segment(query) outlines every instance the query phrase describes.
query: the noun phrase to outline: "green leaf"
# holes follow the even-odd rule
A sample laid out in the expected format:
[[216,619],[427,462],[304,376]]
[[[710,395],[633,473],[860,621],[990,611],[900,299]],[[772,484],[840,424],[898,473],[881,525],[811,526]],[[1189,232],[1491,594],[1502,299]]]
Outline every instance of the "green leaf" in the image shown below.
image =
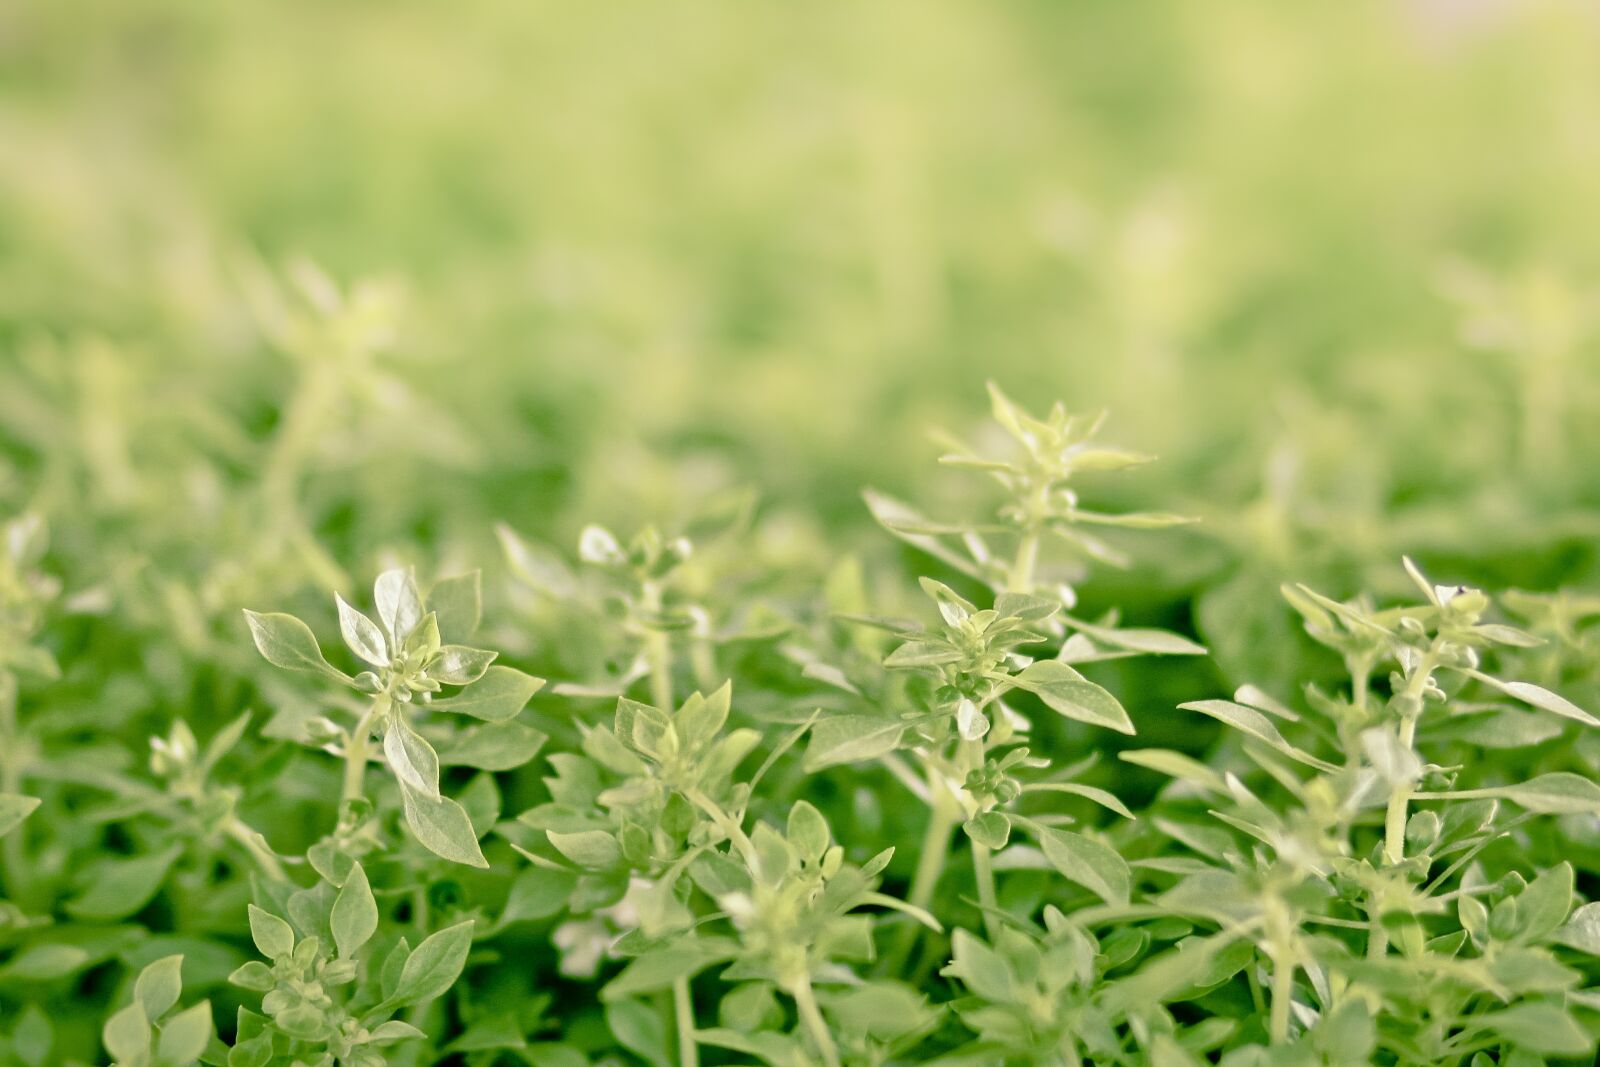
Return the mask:
[[189,1067],[201,1057],[215,1032],[210,1001],[202,1001],[172,1017],[162,1026],[156,1052],[163,1067]]
[[429,1001],[443,994],[456,982],[462,971],[471,946],[474,922],[470,919],[438,931],[421,942],[405,961],[393,995],[388,1000],[401,1007]]
[[621,848],[614,836],[607,831],[593,830],[565,833],[551,830],[546,832],[550,842],[562,855],[579,866],[593,870],[605,870],[617,866],[622,860]]
[[575,886],[578,876],[572,872],[530,866],[517,875],[511,886],[506,903],[495,926],[496,931],[520,922],[535,921],[557,915],[565,905]]
[[1011,820],[1004,812],[990,811],[977,814],[964,823],[963,828],[971,839],[993,850],[997,851],[1004,848],[1008,842],[1011,830]]
[[34,1003],[29,1003],[20,1011],[11,1035],[11,1048],[23,1067],[43,1067],[55,1044],[56,1037],[55,1029],[47,1015]]
[[1600,902],[1591,902],[1583,905],[1576,909],[1567,921],[1552,933],[1553,941],[1593,956],[1600,956]]
[[940,641],[915,640],[904,643],[898,647],[885,658],[883,666],[891,668],[916,668],[937,666],[956,662],[962,659],[962,652]]
[[[448,1050],[454,1052],[485,1051],[501,1049],[523,1049],[528,1046],[523,1031],[524,1027],[515,1010],[496,1013],[478,1018],[456,1039],[449,1044]],[[415,1036],[427,1036],[419,1032]]]
[[134,990],[135,1000],[142,1005],[146,1018],[152,1020],[159,1019],[177,1003],[182,989],[181,971],[183,960],[183,955],[172,955],[154,961],[143,969],[136,980]]
[[1155,771],[1217,793],[1227,793],[1226,781],[1215,770],[1185,754],[1165,749],[1125,750],[1118,754],[1120,759]]
[[[428,1035],[414,1026],[400,1020],[390,1020],[373,1029],[370,1038],[366,1043],[378,1047],[385,1047],[406,1040],[425,1039]],[[472,1048],[458,1040],[453,1047],[457,1049]],[[521,1046],[493,1046],[497,1047],[523,1047]]]
[[1068,718],[1100,726],[1130,735],[1136,731],[1124,708],[1110,692],[1086,679],[1069,665],[1056,660],[1040,660],[1011,678],[1012,684],[1037,695],[1051,709]]
[[636,996],[669,988],[677,979],[691,977],[710,966],[733,957],[735,946],[724,940],[709,942],[693,938],[687,938],[649,950],[634,959],[601,992],[602,999],[609,1001]]
[[17,826],[35,810],[37,809],[41,802],[38,798],[10,793],[0,793],[0,837]]
[[788,816],[786,834],[789,843],[803,859],[814,864],[819,861],[831,843],[830,831],[826,820],[814,806],[805,800],[797,800],[791,808]]
[[1572,910],[1575,880],[1574,871],[1570,863],[1563,862],[1539,874],[1517,897],[1519,921],[1519,940],[1526,942],[1539,941],[1562,925]]
[[465,574],[441,579],[434,584],[427,597],[427,605],[436,615],[442,639],[448,642],[459,643],[469,640],[480,625],[482,612],[481,571],[474,570]]
[[943,975],[960,979],[973,995],[998,1003],[1009,1003],[1013,998],[1011,971],[1002,956],[991,947],[966,930],[958,928],[952,933],[952,962],[941,971]]
[[809,773],[835,766],[878,758],[897,749],[908,724],[905,720],[886,716],[866,715],[835,715],[819,719],[811,728],[809,741],[803,762],[803,769]]
[[1570,772],[1555,772],[1538,776],[1526,782],[1510,785],[1444,793],[1418,793],[1418,798],[1441,799],[1495,798],[1509,800],[1530,811],[1549,814],[1600,814],[1600,786],[1591,780]]
[[374,584],[374,601],[381,621],[395,649],[401,647],[426,614],[425,608],[411,568],[394,568],[380,574]]
[[1124,905],[1129,902],[1131,889],[1131,872],[1126,862],[1116,851],[1093,839],[1077,833],[1044,827],[1039,836],[1046,858],[1064,877],[1085,887],[1110,904]]
[[431,745],[411,727],[404,714],[397,710],[390,715],[383,742],[384,751],[391,770],[406,790],[432,800],[439,799],[439,759]]
[[181,846],[174,846],[163,851],[123,860],[105,860],[91,867],[85,878],[86,884],[82,892],[63,906],[75,918],[107,921],[125,918],[143,909],[155,896],[166,879],[172,865],[181,852]]
[[43,982],[65,977],[88,965],[96,959],[93,955],[78,945],[52,943],[33,944],[17,952],[0,969],[0,979],[15,983]]
[[496,526],[496,533],[511,569],[516,576],[535,590],[558,600],[565,600],[576,596],[579,590],[579,583],[566,563],[557,553],[542,545],[535,545],[523,539],[508,526],[502,523]]
[[1248,735],[1264,742],[1276,750],[1298,761],[1325,771],[1337,770],[1335,766],[1294,746],[1283,737],[1271,720],[1255,709],[1229,701],[1212,699],[1179,704],[1181,710],[1197,711],[1216,719]]
[[1068,616],[1067,624],[1098,642],[1112,647],[1145,654],[1168,655],[1205,655],[1207,651],[1205,647],[1177,634],[1162,630],[1154,629],[1099,627]]
[[416,792],[402,783],[401,788],[404,813],[408,827],[423,846],[442,858],[473,867],[487,868],[488,864],[479,846],[476,833],[469,817],[459,803],[445,796],[430,797]]
[[268,959],[275,960],[288,955],[293,951],[295,940],[294,930],[287,921],[251,904],[247,904],[247,913],[253,940],[260,954]]
[[668,1050],[666,1028],[661,1016],[638,1000],[623,999],[608,1002],[605,1009],[606,1022],[619,1044],[642,1058],[653,1067],[671,1067],[672,1062]]
[[462,714],[487,721],[502,721],[515,717],[526,705],[528,701],[545,683],[544,679],[533,677],[506,665],[489,666],[480,679],[452,697],[433,700],[427,706],[432,710]]
[[488,722],[460,732],[442,746],[439,755],[442,766],[465,766],[496,772],[512,770],[533,760],[548,739],[544,733],[516,721]]
[[271,663],[279,667],[304,673],[316,674],[347,684],[351,683],[351,678],[328,663],[323,656],[312,632],[302,621],[291,615],[280,613],[258,613],[246,609],[244,613],[253,639],[260,653]]
[[493,651],[478,649],[463,645],[444,645],[439,650],[435,659],[431,661],[428,667],[429,676],[444,684],[465,686],[478,681],[482,678],[498,654]]
[[1554,1056],[1581,1056],[1593,1051],[1594,1039],[1580,1027],[1567,1011],[1552,1003],[1534,1001],[1515,1004],[1507,1008],[1480,1016],[1473,1020],[1472,1029],[1476,1031],[1488,1030],[1502,1039],[1529,1051]]
[[360,863],[356,863],[351,870],[331,909],[330,918],[331,930],[340,958],[351,958],[375,933],[379,920],[378,910],[365,871]]
[[1031,784],[1025,788],[1029,792],[1055,792],[1082,797],[1123,817],[1131,819],[1135,816],[1120,799],[1108,791],[1097,787],[1071,782],[1047,782]]
[[104,1025],[102,1032],[102,1041],[117,1064],[142,1064],[148,1057],[152,1036],[151,1026],[140,1004],[136,1001],[113,1014]]
[[1479,670],[1463,669],[1462,673],[1536,708],[1591,726],[1600,726],[1600,719],[1561,696],[1535,684],[1518,681],[1503,681]]
[[382,668],[390,664],[390,656],[384,634],[372,620],[346,602],[337,592],[335,596],[342,637],[352,652],[371,666]]

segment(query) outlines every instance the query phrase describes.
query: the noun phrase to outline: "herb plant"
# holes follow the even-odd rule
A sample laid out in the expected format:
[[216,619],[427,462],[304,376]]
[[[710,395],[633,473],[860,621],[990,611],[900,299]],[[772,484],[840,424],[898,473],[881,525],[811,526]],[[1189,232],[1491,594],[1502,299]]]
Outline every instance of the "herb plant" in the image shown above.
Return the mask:
[[[1339,599],[1294,582],[1280,590],[1310,646],[1311,677],[1235,678],[1232,699],[1214,697],[1217,673],[1183,617],[1128,623],[1145,609],[1115,601],[1187,519],[1090,503],[1149,457],[1100,442],[1104,417],[1031,412],[990,386],[994,433],[982,447],[953,444],[944,466],[980,475],[981,518],[947,522],[876,490],[865,505],[918,573],[844,554],[789,575],[747,495],[624,538],[585,524],[571,554],[499,524],[504,562],[422,584],[409,566],[381,570],[367,610],[334,593],[334,614],[245,610],[220,649],[197,627],[185,662],[205,675],[186,710],[142,705],[147,689],[100,678],[75,629],[102,609],[55,577],[41,519],[14,520],[0,562],[0,877],[0,1058],[23,1065],[110,1063],[123,1067],[375,1067],[415,1065],[890,1067],[1516,1065],[1592,1062],[1600,1029],[1600,903],[1587,901],[1600,860],[1597,719],[1566,693],[1593,693],[1595,598],[1582,592],[1490,594],[1430,579],[1407,557],[1380,591]],[[135,749],[86,735],[73,703],[97,691],[143,733]],[[335,619],[344,650],[323,653]]]

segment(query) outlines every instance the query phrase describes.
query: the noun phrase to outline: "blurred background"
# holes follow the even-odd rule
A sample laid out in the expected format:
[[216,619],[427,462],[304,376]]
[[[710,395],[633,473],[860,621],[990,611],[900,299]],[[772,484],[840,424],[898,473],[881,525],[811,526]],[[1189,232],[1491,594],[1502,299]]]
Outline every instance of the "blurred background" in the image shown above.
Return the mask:
[[934,466],[933,428],[967,431],[984,412],[987,378],[1029,407],[1110,408],[1109,438],[1163,460],[1085,498],[1189,512],[1206,520],[1193,536],[1152,535],[1133,579],[1106,578],[1105,596],[1143,590],[1206,634],[1230,674],[1269,668],[1247,625],[1285,577],[1397,589],[1402,550],[1469,580],[1542,588],[1593,576],[1599,456],[1600,9],[1583,0],[1357,0],[1336,4],[1121,2],[646,3],[376,0],[224,4],[201,0],[5,0],[0,13],[0,503],[52,515],[58,551],[81,573],[141,582],[194,639],[265,590],[324,588],[397,549],[439,561],[493,559],[495,519],[568,546],[583,521],[672,523],[734,486],[759,493],[770,554],[808,560],[845,548],[895,552],[859,503],[860,487],[877,484],[938,513],[965,508],[966,483]]

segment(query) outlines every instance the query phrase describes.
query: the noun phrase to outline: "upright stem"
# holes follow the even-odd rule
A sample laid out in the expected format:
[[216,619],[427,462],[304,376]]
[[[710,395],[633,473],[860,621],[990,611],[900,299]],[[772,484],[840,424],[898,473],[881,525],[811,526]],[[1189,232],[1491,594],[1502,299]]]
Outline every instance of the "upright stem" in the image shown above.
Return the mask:
[[[17,713],[18,689],[15,676],[8,671],[0,671],[0,793],[17,793],[21,792],[23,747],[21,742]],[[27,868],[23,827],[17,827],[0,839],[0,871],[6,892],[12,900],[20,902],[23,898],[21,881]]]
[[[1411,786],[1397,785],[1392,788],[1385,815],[1384,859],[1387,866],[1396,866],[1404,861],[1405,833],[1409,802],[1414,791]],[[1413,750],[1421,700],[1433,670],[1433,661],[1430,655],[1425,657],[1408,679],[1400,703],[1402,713],[1399,735],[1400,744],[1408,751]],[[1382,926],[1381,901],[1374,901],[1369,916],[1371,925],[1367,948],[1369,960],[1381,960],[1388,953],[1388,931]]]
[[1032,587],[1034,571],[1036,567],[1039,543],[1039,533],[1037,527],[1030,527],[1022,535],[1007,583],[1010,590],[1016,592],[1025,592]]
[[[979,902],[984,911],[985,928],[991,940],[997,937],[1000,929],[995,878],[992,863],[992,850],[975,839],[969,839],[973,859],[974,875]],[[982,767],[986,753],[986,743],[981,739],[961,742],[962,763],[968,771]]]
[[1268,912],[1270,944],[1267,952],[1273,968],[1269,1031],[1271,1043],[1278,1046],[1288,1041],[1296,964],[1291,921],[1281,902],[1274,900]]
[[249,852],[269,878],[275,881],[284,882],[289,880],[278,858],[264,842],[261,835],[246,825],[236,816],[231,816],[224,826],[225,832]]
[[1270,1039],[1273,1044],[1278,1045],[1286,1043],[1288,1039],[1295,969],[1292,959],[1274,956],[1270,1022]]
[[926,909],[933,899],[937,885],[947,860],[952,832],[959,819],[959,807],[948,794],[948,790],[936,780],[936,774],[930,769],[929,777],[933,801],[918,863],[907,900],[916,907]]
[[679,1053],[679,1067],[698,1067],[699,1061],[692,1001],[688,977],[680,977],[673,980],[673,993]]
[[998,937],[1000,929],[996,886],[992,863],[992,853],[989,847],[974,840],[972,844],[974,871],[979,901],[984,910],[985,927],[991,941]]
[[378,718],[387,713],[392,704],[392,699],[387,692],[376,695],[372,704],[351,732],[346,744],[346,762],[341,799],[345,803],[364,796],[364,778],[369,756],[369,748],[372,729]]
[[[669,712],[673,709],[672,658],[670,639],[666,632],[655,628],[649,628],[645,640],[645,653],[649,666],[652,701],[658,708]],[[641,599],[647,612],[658,613],[661,607],[661,596],[659,588],[652,582],[643,583]]]
[[[1396,786],[1391,793],[1385,817],[1385,842],[1384,853],[1386,861],[1391,865],[1396,865],[1404,861],[1404,842],[1409,802],[1413,791],[1410,786]],[[1413,746],[1417,720],[1415,716],[1408,716],[1401,721],[1399,736],[1402,746],[1409,751]]]
[[804,975],[793,985],[792,993],[800,1018],[818,1048],[824,1067],[841,1067],[839,1053],[817,1004],[809,975]]
[[1037,561],[1042,521],[1048,502],[1048,483],[1040,483],[1030,493],[1027,504],[1027,517],[1007,579],[1007,587],[1011,592],[1028,593],[1032,589]]

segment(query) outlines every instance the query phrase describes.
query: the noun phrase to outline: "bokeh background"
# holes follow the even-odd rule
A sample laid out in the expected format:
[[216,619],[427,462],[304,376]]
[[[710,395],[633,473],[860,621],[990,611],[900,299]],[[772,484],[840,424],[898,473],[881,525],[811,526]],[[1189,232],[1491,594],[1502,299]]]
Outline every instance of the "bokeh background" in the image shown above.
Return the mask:
[[856,495],[868,483],[914,497],[933,512],[962,495],[934,466],[930,429],[970,427],[992,378],[1026,404],[1112,409],[1111,435],[1163,460],[1100,498],[1194,513],[1205,531],[1148,556],[1122,593],[1155,587],[1213,643],[1225,672],[1245,676],[1284,665],[1269,640],[1283,578],[1394,589],[1402,550],[1469,580],[1537,588],[1590,578],[1597,532],[1600,290],[1600,10],[1580,0],[1417,0],[1293,6],[1270,2],[749,3],[308,2],[219,4],[195,0],[8,0],[0,15],[0,503],[56,515],[58,549],[80,572],[145,582],[197,641],[257,592],[324,588],[388,552],[470,561],[493,553],[493,520],[568,544],[583,521],[674,523],[730,487],[756,490],[779,556],[889,550]]

